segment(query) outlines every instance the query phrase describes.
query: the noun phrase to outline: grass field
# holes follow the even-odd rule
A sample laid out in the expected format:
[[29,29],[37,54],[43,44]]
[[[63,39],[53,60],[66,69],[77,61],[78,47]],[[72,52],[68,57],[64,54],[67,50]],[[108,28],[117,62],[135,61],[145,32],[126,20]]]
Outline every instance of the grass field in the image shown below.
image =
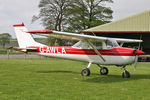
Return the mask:
[[131,78],[127,79],[122,79],[121,75],[123,71],[116,67],[112,66],[108,66],[109,70],[109,76],[103,76],[99,75],[99,69],[96,65],[92,65],[90,69],[91,69],[91,76],[87,77],[80,76],[80,71],[88,64],[81,62],[77,62],[59,59],[30,59],[26,60],[22,59],[0,59],[0,100],[150,100],[150,64],[146,63],[140,63],[137,68],[136,72],[133,71],[133,65],[126,68],[131,74]]
[[[9,54],[18,54],[16,55],[21,54],[25,54],[22,52],[17,51],[13,50],[11,50],[10,49]],[[8,55],[6,54],[8,54],[8,50],[6,49],[0,49],[0,54]]]

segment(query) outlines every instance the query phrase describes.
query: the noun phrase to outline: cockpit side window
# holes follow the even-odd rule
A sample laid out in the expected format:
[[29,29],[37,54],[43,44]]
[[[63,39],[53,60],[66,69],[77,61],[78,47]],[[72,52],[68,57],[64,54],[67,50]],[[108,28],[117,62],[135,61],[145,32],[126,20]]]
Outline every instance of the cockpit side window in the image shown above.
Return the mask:
[[94,42],[94,46],[97,48],[95,49],[102,49],[102,42],[97,42],[95,44]]
[[106,41],[106,45],[108,49],[115,48],[115,47],[119,47],[119,44],[115,41],[117,40],[110,39]]

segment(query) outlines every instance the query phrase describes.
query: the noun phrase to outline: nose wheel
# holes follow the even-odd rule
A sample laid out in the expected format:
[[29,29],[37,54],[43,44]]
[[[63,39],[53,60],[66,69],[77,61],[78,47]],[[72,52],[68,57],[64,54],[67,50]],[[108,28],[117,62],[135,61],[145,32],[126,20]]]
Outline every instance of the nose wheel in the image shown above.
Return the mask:
[[123,68],[124,68],[124,72],[122,73],[122,77],[125,78],[130,78],[130,73],[125,69],[125,65]]
[[122,74],[122,77],[125,78],[130,78],[130,73],[128,71],[124,71]]

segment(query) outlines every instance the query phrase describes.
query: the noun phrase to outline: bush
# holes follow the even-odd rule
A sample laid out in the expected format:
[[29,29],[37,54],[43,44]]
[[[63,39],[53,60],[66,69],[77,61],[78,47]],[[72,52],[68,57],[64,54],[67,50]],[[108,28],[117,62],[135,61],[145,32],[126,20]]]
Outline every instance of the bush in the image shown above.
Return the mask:
[[7,50],[5,49],[0,49],[0,54],[7,54]]

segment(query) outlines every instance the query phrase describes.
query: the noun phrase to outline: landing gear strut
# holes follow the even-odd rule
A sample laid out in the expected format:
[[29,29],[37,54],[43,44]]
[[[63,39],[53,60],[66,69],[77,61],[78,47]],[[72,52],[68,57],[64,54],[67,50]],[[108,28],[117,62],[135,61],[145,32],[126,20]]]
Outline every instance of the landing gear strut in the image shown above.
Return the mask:
[[[90,61],[87,67],[87,68],[82,69],[81,74],[83,76],[90,76],[90,69],[89,69],[92,63]],[[108,69],[108,68],[100,66],[101,65],[97,64],[100,68],[100,74],[103,75],[108,75],[109,70]],[[125,78],[130,78],[130,73],[126,70],[126,66],[121,67],[125,70],[124,71],[122,74],[122,77]]]
[[130,78],[130,74],[126,69],[125,67],[127,66],[123,66],[124,72],[122,73],[122,77],[125,78]]

